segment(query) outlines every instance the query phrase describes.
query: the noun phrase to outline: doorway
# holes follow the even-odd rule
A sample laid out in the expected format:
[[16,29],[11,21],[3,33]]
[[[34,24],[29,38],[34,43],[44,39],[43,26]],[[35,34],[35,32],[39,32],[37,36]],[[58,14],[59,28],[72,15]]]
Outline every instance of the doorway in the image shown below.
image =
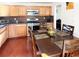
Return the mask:
[[62,22],[61,15],[61,5],[57,5],[56,8],[56,28],[57,30],[61,30],[61,20]]

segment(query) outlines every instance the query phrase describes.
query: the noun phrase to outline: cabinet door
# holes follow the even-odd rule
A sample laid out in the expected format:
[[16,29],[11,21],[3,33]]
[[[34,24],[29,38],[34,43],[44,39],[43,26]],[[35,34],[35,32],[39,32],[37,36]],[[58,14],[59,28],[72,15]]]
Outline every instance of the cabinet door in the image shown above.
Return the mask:
[[0,5],[0,16],[9,16],[9,6],[7,5]]
[[40,13],[39,11],[40,15],[41,16],[45,16],[46,10],[44,6],[40,6]]
[[18,15],[21,16],[26,16],[26,7],[24,6],[18,6]]
[[18,6],[11,5],[10,7],[9,5],[10,11],[10,16],[18,16]]
[[52,10],[51,6],[46,6],[45,9],[45,16],[51,16]]
[[51,6],[40,6],[40,16],[50,16],[51,14]]
[[26,36],[26,24],[16,24],[16,36],[18,37],[22,36]]
[[8,24],[8,28],[9,38],[17,37],[16,36],[16,32],[15,31],[16,27],[14,26],[17,24],[10,24],[9,26]]
[[0,34],[0,47],[1,47],[8,37],[8,34],[7,27],[5,27],[1,30],[3,30]]

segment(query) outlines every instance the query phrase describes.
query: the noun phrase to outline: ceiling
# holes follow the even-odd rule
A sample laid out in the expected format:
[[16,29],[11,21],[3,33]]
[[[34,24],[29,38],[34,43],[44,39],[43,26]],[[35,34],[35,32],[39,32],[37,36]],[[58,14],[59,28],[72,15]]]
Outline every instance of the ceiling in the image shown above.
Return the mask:
[[51,5],[55,2],[0,2],[0,5],[19,5],[32,6],[53,6]]

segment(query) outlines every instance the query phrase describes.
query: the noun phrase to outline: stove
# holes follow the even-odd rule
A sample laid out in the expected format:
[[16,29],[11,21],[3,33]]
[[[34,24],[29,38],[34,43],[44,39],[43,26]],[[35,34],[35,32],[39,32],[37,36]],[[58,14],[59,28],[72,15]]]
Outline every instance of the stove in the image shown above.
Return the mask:
[[27,19],[27,26],[31,28],[33,30],[31,31],[38,30],[39,30],[40,26],[40,23],[37,18],[35,19]]

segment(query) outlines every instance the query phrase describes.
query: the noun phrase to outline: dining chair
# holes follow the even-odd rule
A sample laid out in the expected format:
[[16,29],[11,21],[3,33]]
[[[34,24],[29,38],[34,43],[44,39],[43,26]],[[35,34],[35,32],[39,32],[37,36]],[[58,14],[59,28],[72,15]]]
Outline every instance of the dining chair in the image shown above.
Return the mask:
[[41,57],[41,53],[38,49],[37,44],[36,46],[36,41],[34,37],[34,35],[30,27],[29,26],[29,30],[28,30],[30,35],[32,46],[33,57]]
[[78,57],[79,55],[79,40],[77,39],[72,39],[74,40],[69,40],[65,41],[66,45],[69,46],[69,49],[65,49],[67,50],[65,53],[67,57]]
[[70,57],[79,57],[79,50],[75,50],[77,51],[73,51],[70,55]]
[[59,39],[60,36],[60,39],[64,39],[62,38],[67,39],[73,39],[74,26],[63,24],[62,27],[62,31],[58,31],[56,34],[56,35]]
[[62,56],[65,56],[65,47],[66,49],[65,44],[65,40],[72,39],[73,39],[74,26],[63,24],[62,27],[62,31],[58,31],[56,34],[56,38],[54,39],[59,40],[63,40],[62,49]]
[[31,29],[30,26],[28,30],[29,32],[29,37],[32,39],[30,39],[32,44],[32,48],[33,56],[34,56],[38,55],[36,54],[37,50],[36,52],[36,46],[33,34]]
[[62,28],[62,32],[64,32],[66,33],[62,35],[64,36],[62,37],[73,38],[74,26],[63,24]]

